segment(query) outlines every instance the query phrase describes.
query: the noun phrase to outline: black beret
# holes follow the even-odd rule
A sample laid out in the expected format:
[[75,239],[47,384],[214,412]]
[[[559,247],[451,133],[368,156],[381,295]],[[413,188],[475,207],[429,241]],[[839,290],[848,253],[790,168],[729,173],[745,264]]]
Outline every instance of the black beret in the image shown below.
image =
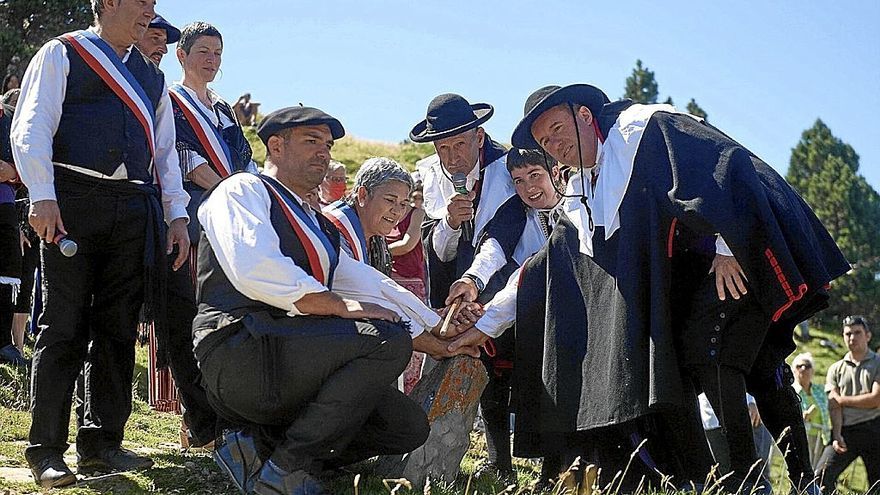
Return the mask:
[[345,135],[345,131],[340,121],[317,108],[298,106],[279,109],[265,116],[257,128],[257,134],[265,145],[270,137],[287,128],[302,126],[328,125],[334,140],[339,139]]
[[150,28],[156,28],[165,30],[167,38],[166,43],[169,44],[173,44],[178,42],[181,36],[181,32],[160,15],[156,14],[155,16],[148,26]]

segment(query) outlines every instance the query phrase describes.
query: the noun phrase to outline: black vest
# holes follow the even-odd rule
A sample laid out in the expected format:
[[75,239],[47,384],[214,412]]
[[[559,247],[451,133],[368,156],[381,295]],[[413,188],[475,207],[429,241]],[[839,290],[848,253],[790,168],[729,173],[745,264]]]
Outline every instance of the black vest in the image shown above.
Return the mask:
[[[66,39],[59,38],[65,45],[70,66],[60,122],[53,141],[53,161],[82,167],[111,176],[121,163],[125,163],[129,179],[153,183],[150,171],[151,155],[145,132],[135,115],[98,75],[87,64]],[[141,85],[148,97],[154,112],[157,108],[164,88],[164,74],[136,49],[132,49],[125,65]]]
[[[235,288],[224,273],[202,228],[198,251],[197,276],[197,293],[198,313],[193,324],[194,333],[209,331],[221,328],[251,313],[266,311],[277,316],[284,316],[287,311],[247,297]],[[281,252],[307,273],[313,275],[304,247],[290,225],[282,209],[270,191],[270,222],[279,236]],[[316,211],[316,217],[335,250],[339,253],[340,235],[337,229],[320,213]],[[287,190],[279,187],[281,194],[289,195]],[[205,201],[214,190],[205,193]],[[297,201],[293,197],[288,198]]]

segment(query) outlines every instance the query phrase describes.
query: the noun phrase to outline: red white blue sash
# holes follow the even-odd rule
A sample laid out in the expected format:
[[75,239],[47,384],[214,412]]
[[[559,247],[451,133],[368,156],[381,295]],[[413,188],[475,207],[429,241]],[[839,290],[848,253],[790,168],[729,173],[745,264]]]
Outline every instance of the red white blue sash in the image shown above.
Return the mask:
[[210,118],[202,111],[201,107],[187,90],[179,84],[173,84],[169,89],[169,95],[181,110],[186,120],[192,128],[199,142],[206,151],[210,164],[216,173],[222,178],[229,176],[233,171],[231,153],[217,126],[213,125]]
[[151,154],[155,157],[155,113],[152,103],[141,85],[110,46],[94,32],[87,30],[82,30],[65,34],[60,37],[69,43],[77,53],[86,63],[108,86],[133,113],[140,123],[145,132]]
[[338,253],[333,247],[328,237],[308,215],[303,208],[290,194],[286,189],[273,178],[263,175],[258,175],[266,185],[270,195],[274,197],[302,245],[306,253],[313,277],[320,283],[332,289],[332,275],[338,263]]
[[334,224],[341,233],[351,248],[354,259],[368,264],[367,252],[368,253],[366,241],[361,223],[354,209],[346,203],[340,200],[326,206],[323,210],[324,215]]

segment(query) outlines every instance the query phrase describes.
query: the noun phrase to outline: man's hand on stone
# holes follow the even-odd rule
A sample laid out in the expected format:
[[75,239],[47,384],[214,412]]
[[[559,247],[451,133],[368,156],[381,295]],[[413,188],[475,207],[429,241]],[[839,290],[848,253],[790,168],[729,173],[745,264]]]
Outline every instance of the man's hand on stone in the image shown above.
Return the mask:
[[430,330],[433,335],[443,340],[451,340],[471,328],[479,319],[484,314],[483,309],[481,304],[474,302],[462,302],[459,306],[452,318],[449,326],[445,335],[441,336],[439,332],[446,317],[451,309],[449,305],[438,312],[442,320],[438,325]]
[[183,265],[189,255],[190,245],[190,241],[187,229],[186,219],[182,218],[172,220],[168,230],[167,237],[166,255],[170,255],[177,244],[178,248],[178,253],[172,266],[173,270],[176,271]]
[[449,291],[449,294],[445,302],[447,306],[451,305],[457,298],[461,297],[464,302],[471,302],[476,300],[479,293],[478,288],[475,281],[469,277],[461,277],[452,284]]
[[730,292],[731,296],[736,300],[747,293],[746,285],[747,279],[740,265],[733,256],[716,255],[713,261],[710,273],[715,273],[716,287],[719,299],[723,301],[726,299],[725,289]]
[[35,202],[30,205],[29,216],[28,220],[31,226],[40,238],[49,243],[53,243],[57,235],[67,235],[61,216],[57,201],[53,200],[44,200]]
[[476,328],[471,328],[448,344],[448,351],[454,353],[465,353],[474,357],[479,357],[479,346],[483,345],[490,337]]
[[447,207],[447,214],[446,219],[448,224],[454,229],[459,229],[462,223],[470,220],[474,218],[474,207],[473,202],[475,198],[475,192],[471,191],[467,195],[457,194],[451,198],[449,205]]

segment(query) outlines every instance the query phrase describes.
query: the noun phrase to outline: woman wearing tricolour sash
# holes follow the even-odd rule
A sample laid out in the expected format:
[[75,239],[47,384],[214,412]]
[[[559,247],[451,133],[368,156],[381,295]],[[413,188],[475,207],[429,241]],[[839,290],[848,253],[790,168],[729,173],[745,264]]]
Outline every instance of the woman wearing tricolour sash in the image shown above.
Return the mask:
[[256,171],[251,158],[252,151],[237,121],[230,105],[208,87],[220,68],[223,45],[222,35],[214,26],[203,22],[195,22],[183,27],[176,53],[183,70],[183,79],[169,88],[173,109],[176,132],[176,143],[184,186],[191,198],[188,208],[191,244],[190,261],[191,270],[169,272],[168,309],[169,344],[164,353],[172,372],[184,410],[181,438],[183,446],[202,446],[214,440],[216,416],[207,401],[204,390],[200,385],[199,372],[192,350],[191,328],[196,312],[194,278],[198,238],[198,220],[196,213],[204,191],[232,173],[243,170]]

